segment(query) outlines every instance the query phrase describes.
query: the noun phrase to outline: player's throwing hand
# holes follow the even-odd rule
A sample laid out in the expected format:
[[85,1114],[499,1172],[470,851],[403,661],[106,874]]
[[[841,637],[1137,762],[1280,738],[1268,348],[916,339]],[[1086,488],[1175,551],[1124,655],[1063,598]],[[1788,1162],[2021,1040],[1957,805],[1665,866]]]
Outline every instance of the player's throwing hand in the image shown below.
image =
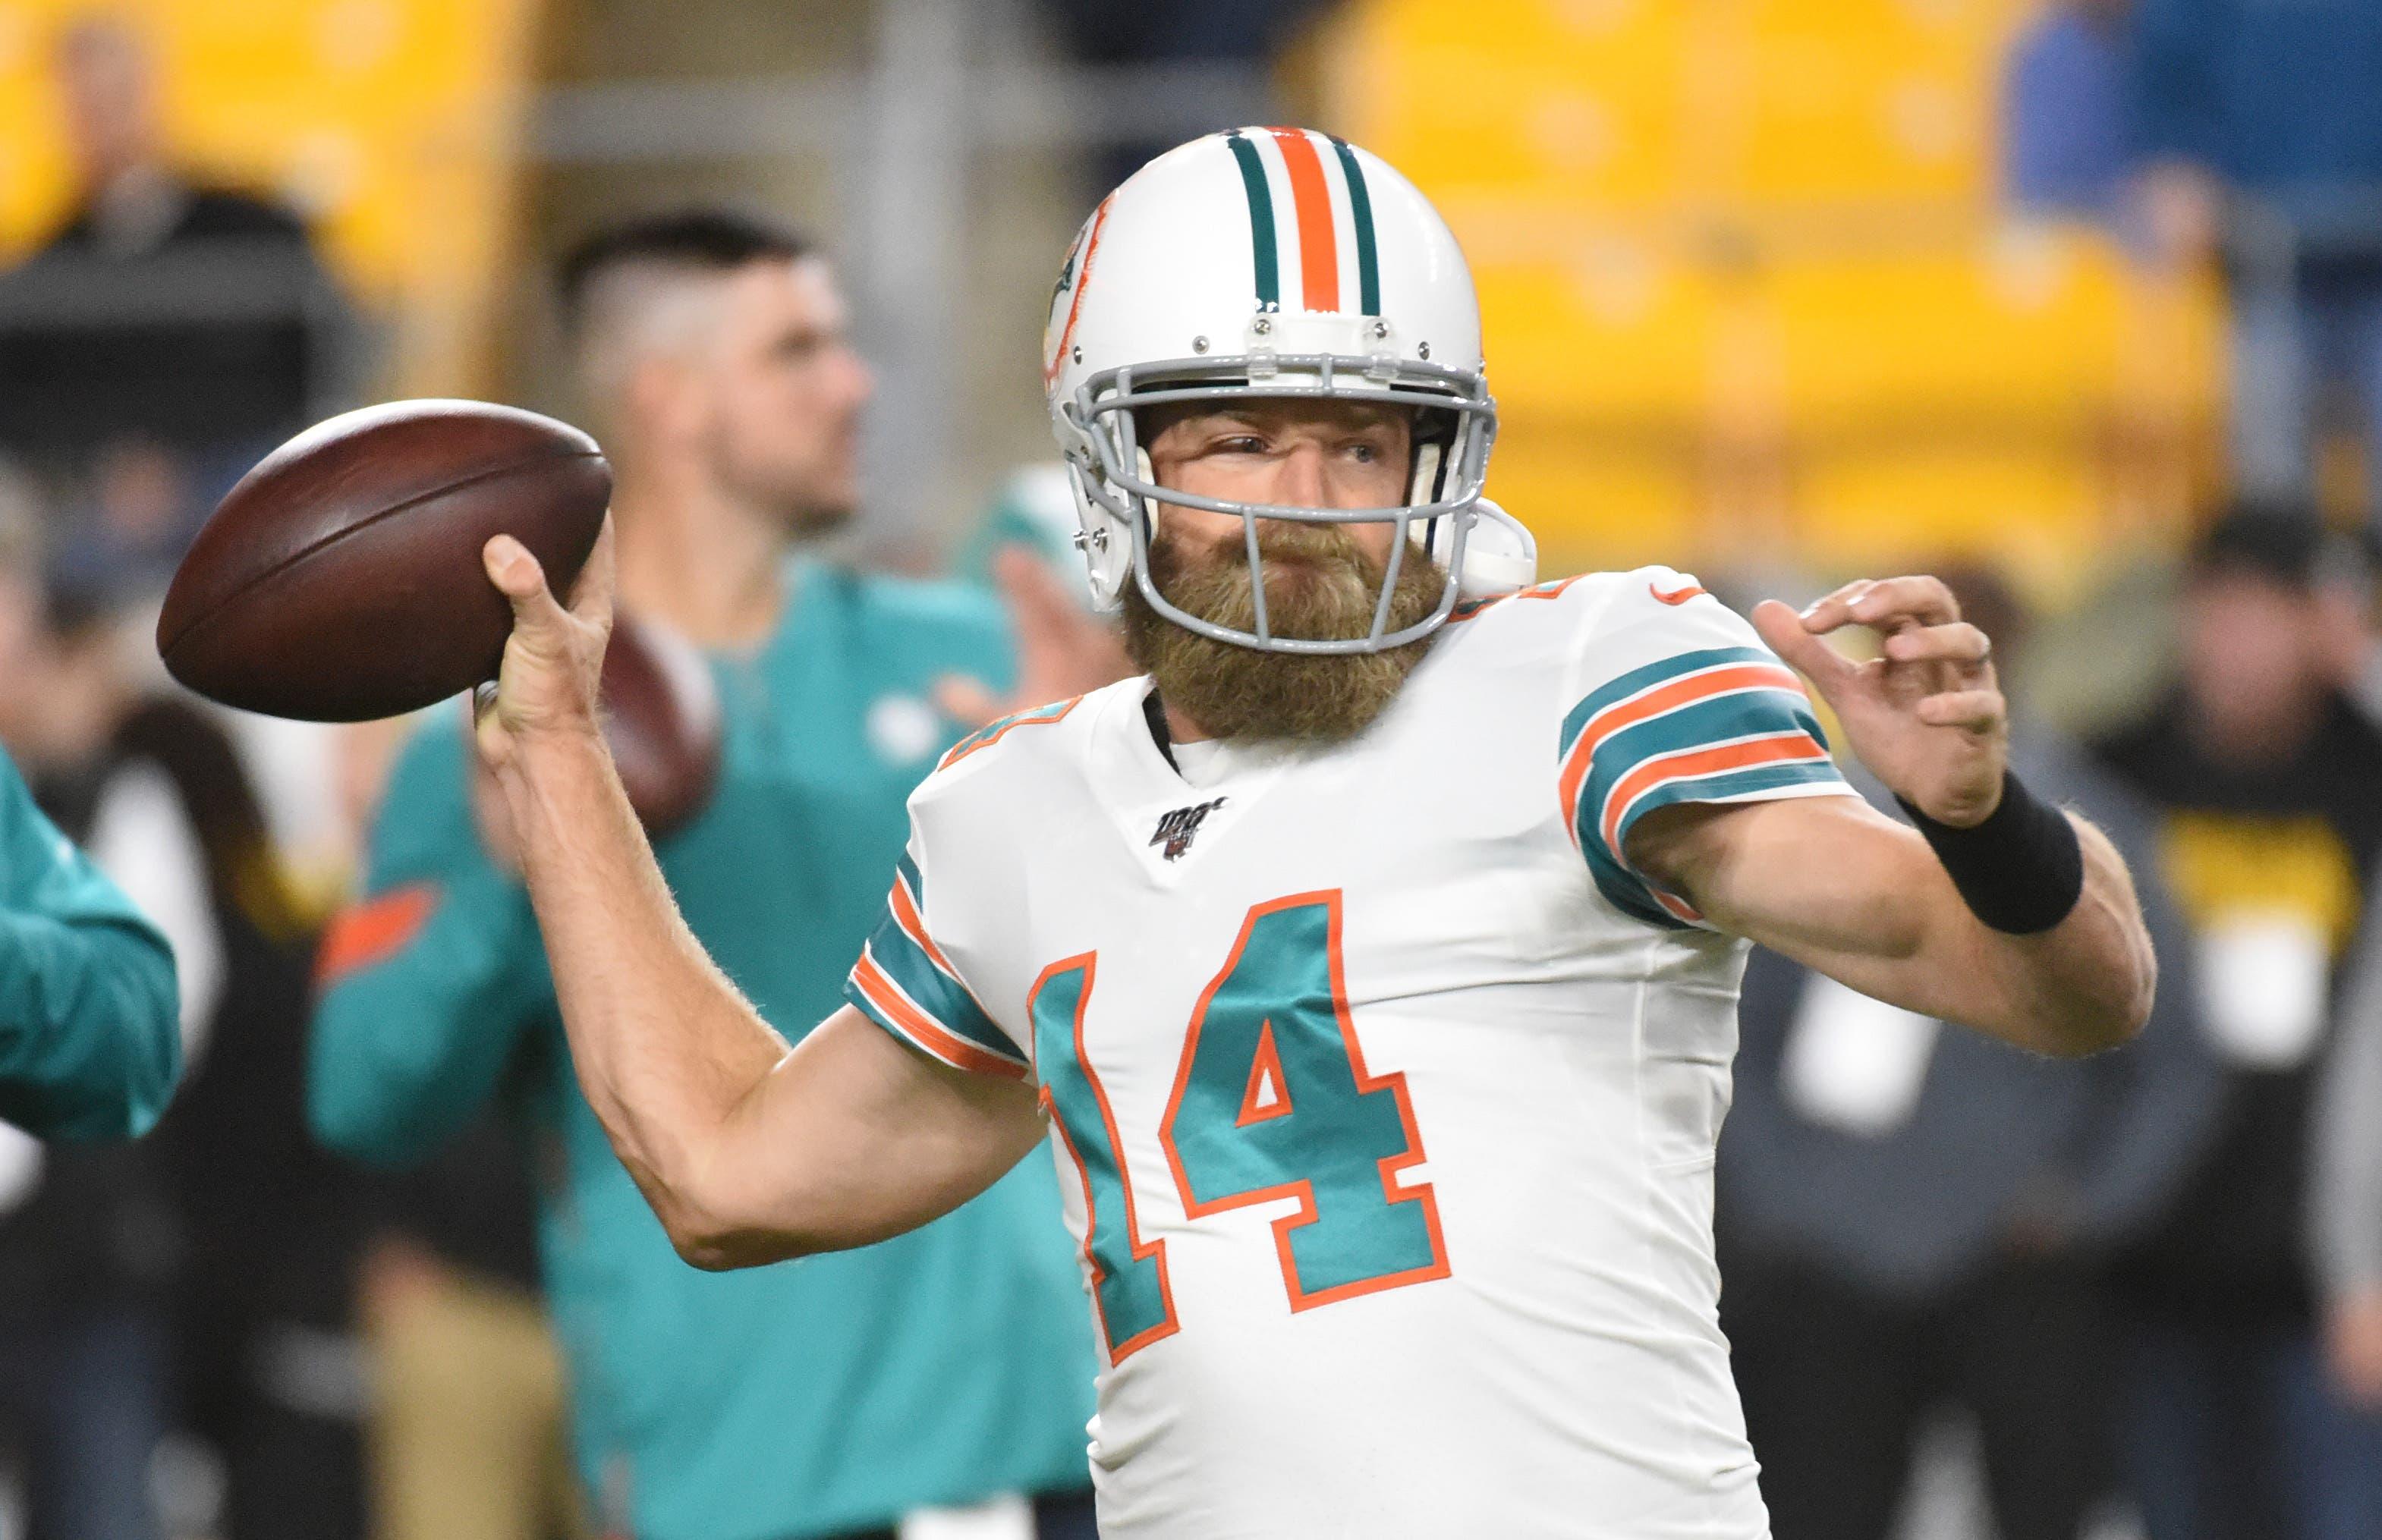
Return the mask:
[[[1991,815],[2001,798],[2008,752],[2007,703],[1997,687],[1989,641],[1979,629],[1961,620],[1952,593],[1935,577],[1910,576],[1849,583],[1798,613],[1778,601],[1767,601],[1752,611],[1752,621],[1769,646],[1811,679],[1840,720],[1852,751],[1898,796],[1941,825],[1971,827]],[[1862,663],[1846,657],[1822,639],[1848,624],[1870,627],[1882,635],[1881,656]]]
[[612,523],[608,514],[565,609],[551,593],[536,557],[510,536],[497,535],[485,545],[482,557],[490,581],[510,602],[515,617],[495,686],[481,685],[474,699],[477,746],[483,762],[500,774],[510,765],[522,738],[556,733],[597,734],[597,706],[603,661],[611,623],[614,565]]

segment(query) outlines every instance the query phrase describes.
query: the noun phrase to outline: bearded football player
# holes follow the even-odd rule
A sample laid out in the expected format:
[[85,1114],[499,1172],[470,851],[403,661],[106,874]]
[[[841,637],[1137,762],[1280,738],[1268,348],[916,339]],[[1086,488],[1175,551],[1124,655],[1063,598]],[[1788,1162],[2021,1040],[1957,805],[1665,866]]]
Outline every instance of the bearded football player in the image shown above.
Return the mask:
[[[1382,161],[1321,133],[1271,128],[1206,137],[1155,160],[1099,205],[1063,263],[1044,360],[1052,420],[1077,491],[1093,597],[1121,609],[1141,677],[1011,717],[958,746],[911,799],[912,839],[841,1011],[789,1052],[678,923],[607,759],[593,711],[610,599],[601,550],[566,611],[517,544],[493,541],[485,559],[517,621],[478,739],[511,804],[580,1077],[617,1150],[690,1261],[727,1268],[874,1241],[949,1211],[1052,1135],[1105,1361],[1090,1449],[1104,1533],[1121,1537],[1763,1536],[1767,1524],[1716,1319],[1710,1164],[1728,1097],[1737,981],[1752,940],[1880,998],[2054,1055],[2120,1043],[2146,1015],[2155,969],[2126,871],[2105,838],[2012,779],[1988,642],[1929,577],[1854,582],[1800,613],[1769,602],[1746,621],[1668,568],[1534,582],[1529,536],[1480,496],[1495,428],[1466,261],[1430,204]],[[1909,825],[1874,813],[1840,778],[1797,670],[1827,700],[1849,746],[1904,801]],[[1848,625],[1878,632],[1880,655],[1856,664],[1823,639]]]

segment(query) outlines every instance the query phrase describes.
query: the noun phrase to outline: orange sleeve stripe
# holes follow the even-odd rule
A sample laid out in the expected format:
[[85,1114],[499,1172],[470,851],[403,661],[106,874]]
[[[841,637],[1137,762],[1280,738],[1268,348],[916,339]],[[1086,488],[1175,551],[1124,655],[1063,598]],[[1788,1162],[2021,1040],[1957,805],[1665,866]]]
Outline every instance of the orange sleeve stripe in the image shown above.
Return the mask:
[[1772,764],[1827,760],[1827,751],[1800,729],[1779,736],[1676,753],[1648,760],[1621,779],[1607,797],[1599,832],[1616,860],[1622,860],[1618,841],[1618,825],[1625,811],[1639,795],[1661,783]]
[[1301,258],[1302,307],[1308,312],[1336,312],[1340,309],[1339,278],[1336,234],[1329,189],[1318,151],[1305,130],[1294,128],[1274,128],[1270,130],[1278,146],[1292,187]]
[[1025,1079],[1027,1071],[1023,1064],[1005,1058],[946,1030],[909,1001],[884,973],[866,949],[852,972],[854,983],[885,1020],[931,1056],[956,1068],[1017,1080]]
[[1729,666],[1691,675],[1656,687],[1640,695],[1615,703],[1585,724],[1567,758],[1558,790],[1567,819],[1576,818],[1579,790],[1589,773],[1595,750],[1611,736],[1629,727],[1701,699],[1746,689],[1774,688],[1803,695],[1799,677],[1780,665],[1751,664]]
[[351,906],[336,916],[326,928],[316,957],[315,986],[325,989],[351,973],[381,964],[406,948],[436,911],[439,894],[436,885],[425,882],[402,886]]

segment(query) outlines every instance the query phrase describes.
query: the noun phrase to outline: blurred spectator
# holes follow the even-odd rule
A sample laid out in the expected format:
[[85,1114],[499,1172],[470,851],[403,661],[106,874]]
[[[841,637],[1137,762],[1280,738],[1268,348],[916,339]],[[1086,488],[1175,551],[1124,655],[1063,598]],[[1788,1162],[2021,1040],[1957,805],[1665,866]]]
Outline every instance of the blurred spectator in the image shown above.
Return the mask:
[[2222,248],[2233,283],[2233,429],[2236,483],[2249,496],[2309,499],[2314,483],[2313,443],[2326,393],[2338,388],[2355,398],[2357,431],[2367,447],[2369,499],[2382,519],[2382,477],[2371,469],[2382,453],[2382,8],[2365,0],[2139,0],[2135,31],[2146,214],[2158,238],[2179,260],[2196,261]]
[[[2206,1138],[2216,1075],[2191,1021],[2186,974],[2169,963],[2154,1016],[2137,1043],[2081,1064],[2049,1060],[1864,997],[1758,949],[1744,978],[1735,1100],[1720,1146],[1716,1203],[1726,1278],[1724,1317],[1776,1540],[1885,1540],[1904,1503],[1920,1434],[1948,1405],[1965,1411],[1978,1426],[1995,1530],[2003,1540],[2076,1540],[2090,1510],[2114,1488],[2109,1333],[2099,1277],[2113,1248],[2167,1209]],[[2150,869],[2153,827],[2146,811],[2085,762],[2078,746],[2025,712],[2016,680],[2025,640],[2017,599],[1993,572],[1938,567],[1970,618],[1987,631],[2018,713],[2014,752],[2020,774],[2040,794],[2079,808],[2106,831],[2138,873],[2162,958],[2179,952],[2180,932]],[[1892,810],[1884,789],[1848,765],[1872,803]]]
[[141,1342],[160,1355],[140,1370],[155,1380],[118,1392],[125,1404],[162,1396],[169,1418],[220,1461],[224,1478],[215,1531],[227,1540],[329,1539],[359,1534],[356,1366],[344,1326],[353,1251],[355,1182],[311,1143],[303,1123],[303,1037],[312,928],[286,892],[253,791],[229,740],[206,713],[149,685],[149,610],[135,593],[53,585],[44,629],[13,660],[0,701],[0,729],[23,747],[43,803],[162,928],[174,944],[188,1071],[181,1092],[147,1144],[89,1174],[60,1162],[26,1209],[29,1218],[50,1204],[119,1235],[115,1289],[136,1301]]
[[190,542],[200,508],[182,458],[171,448],[152,440],[123,437],[102,447],[88,469],[86,505],[71,513],[57,535],[58,550],[49,565],[53,576],[71,589],[91,592],[105,589],[152,596],[162,594]]
[[78,471],[105,446],[129,436],[168,450],[195,468],[195,513],[260,451],[302,424],[321,386],[339,309],[297,215],[264,197],[203,184],[173,165],[163,134],[153,58],[127,21],[89,18],[61,32],[54,55],[76,182],[76,201],[63,224],[29,263],[0,282],[0,440],[52,468]]
[[2002,146],[2004,192],[2008,201],[2030,213],[2105,218],[2116,213],[2135,165],[2138,143],[2129,95],[2126,14],[2131,0],[2056,0],[2042,10],[2014,42],[2002,81]]
[[[1045,1537],[1091,1535],[1085,1453],[1094,1368],[1089,1324],[1050,1167],[1032,1160],[942,1220],[878,1245],[756,1271],[707,1275],[681,1261],[578,1092],[534,915],[511,865],[501,804],[483,796],[476,826],[473,752],[455,714],[441,714],[404,752],[375,828],[367,898],[327,942],[312,1082],[317,1129],[339,1148],[384,1162],[417,1158],[492,1104],[508,1112],[537,1159],[545,1282],[570,1368],[577,1466],[601,1527],[645,1540],[782,1540],[889,1532],[911,1509],[1037,1493]],[[974,591],[864,574],[801,548],[853,516],[857,423],[871,381],[848,342],[832,270],[790,232],[731,214],[696,211],[620,226],[585,242],[564,266],[565,321],[614,472],[620,602],[645,628],[666,627],[706,653],[725,731],[720,772],[707,806],[655,849],[686,922],[768,1020],[794,1040],[838,1008],[843,977],[878,917],[907,831],[905,796],[962,728],[930,703],[947,674],[1006,675],[1011,649],[997,606]],[[466,1449],[419,1479],[485,1485],[485,1457]],[[391,1522],[390,1540],[448,1535]]]
[[2330,1051],[2340,962],[2367,907],[2366,883],[2382,853],[2382,734],[2338,690],[2339,610],[2320,601],[2322,536],[2306,510],[2249,509],[2210,530],[2192,562],[2181,609],[2181,682],[2142,726],[2099,745],[2105,762],[2161,811],[2161,867],[2191,930],[2197,1015],[2224,1073],[2216,1139],[2169,1214],[2130,1254],[2119,1274],[2134,1341],[2128,1398],[2133,1485],[2154,1540],[2369,1535],[2382,1507],[2382,1417],[2352,1408],[2322,1371],[2306,1259],[2308,1109],[2312,1080]]
[[[40,813],[7,753],[0,753],[0,1447],[17,1455],[31,1528],[47,1540],[143,1540],[156,1533],[146,1475],[166,1427],[167,1353],[161,1302],[171,1254],[171,1226],[151,1180],[144,1147],[38,1143],[39,1139],[104,1139],[145,1132],[163,1111],[181,1063],[172,959],[165,941],[116,886]],[[43,642],[34,546],[13,476],[1,485],[0,595],[0,740],[21,753],[26,708],[40,703],[34,665]]]

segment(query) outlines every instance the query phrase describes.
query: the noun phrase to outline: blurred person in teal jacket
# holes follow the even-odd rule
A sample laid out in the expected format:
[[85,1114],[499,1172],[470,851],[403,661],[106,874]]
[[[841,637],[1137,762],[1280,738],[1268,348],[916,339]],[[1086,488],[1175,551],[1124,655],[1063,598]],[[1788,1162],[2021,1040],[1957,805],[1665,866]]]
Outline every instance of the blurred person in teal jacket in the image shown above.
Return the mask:
[[102,1139],[137,1136],[148,1131],[163,1112],[179,1073],[178,1005],[172,958],[163,938],[111,882],[40,813],[14,764],[0,753],[0,1121],[42,1139]]
[[166,943],[116,886],[39,812],[14,764],[0,753],[0,1121],[41,1139],[105,1139],[136,1136],[149,1131],[163,1112],[179,1074],[181,1052],[174,962]]
[[[315,1130],[338,1148],[384,1163],[419,1158],[497,1099],[533,1146],[546,1290],[571,1375],[575,1462],[604,1532],[645,1540],[770,1540],[885,1534],[908,1511],[1034,1494],[1044,1536],[1092,1534],[1084,1451],[1095,1363],[1051,1168],[1033,1161],[943,1221],[875,1247],[749,1273],[705,1274],[680,1260],[577,1090],[527,893],[511,872],[500,804],[475,797],[460,716],[441,713],[400,755],[374,836],[365,900],[326,942],[309,1096]],[[636,222],[593,238],[564,264],[565,322],[612,462],[623,607],[702,650],[721,707],[721,765],[707,805],[656,848],[684,917],[770,1021],[793,1038],[837,1008],[844,969],[882,908],[881,874],[903,847],[907,792],[963,727],[933,703],[956,675],[1004,687],[1013,666],[1000,607],[974,591],[871,576],[790,547],[843,525],[853,506],[855,427],[869,377],[844,340],[841,302],[826,265],[790,233],[736,216],[696,212]],[[1026,672],[1067,651],[1028,635]]]
[[[124,1474],[143,1468],[164,1430],[163,1351],[142,1288],[154,1280],[154,1206],[123,1203],[144,1151],[79,1144],[145,1134],[163,1114],[181,1071],[180,1002],[171,948],[154,925],[38,808],[14,761],[0,752],[0,1445],[16,1446],[35,1533],[59,1540],[145,1540],[157,1532],[145,1485]],[[42,627],[40,595],[0,550],[0,730],[21,727],[19,709],[40,706],[21,687],[27,652]],[[43,1141],[79,1141],[73,1149],[45,1147]]]

